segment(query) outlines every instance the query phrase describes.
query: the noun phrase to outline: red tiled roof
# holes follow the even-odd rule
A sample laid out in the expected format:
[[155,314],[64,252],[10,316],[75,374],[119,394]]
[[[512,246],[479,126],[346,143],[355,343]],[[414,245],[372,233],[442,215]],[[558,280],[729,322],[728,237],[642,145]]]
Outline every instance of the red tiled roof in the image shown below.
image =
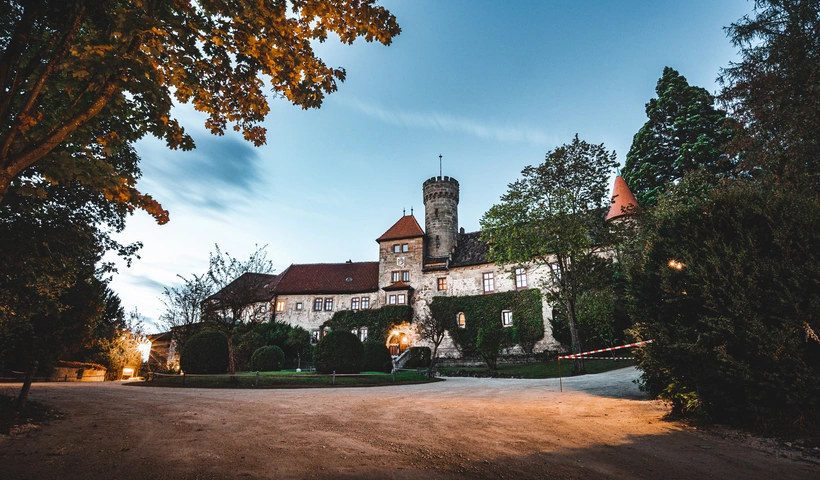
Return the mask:
[[390,240],[413,238],[424,236],[424,233],[413,215],[405,215],[400,219],[381,236],[375,241],[380,242]]
[[273,295],[273,290],[280,280],[282,275],[265,274],[246,272],[219,291],[207,298],[206,300],[218,300],[235,302],[240,301],[263,302],[270,301]]
[[281,274],[281,279],[275,287],[275,294],[320,293],[348,293],[369,292],[378,291],[378,284],[379,262],[352,262],[350,263],[328,264],[293,264]]
[[401,280],[396,282],[382,288],[382,289],[386,291],[401,290],[413,290],[413,287]]
[[615,180],[611,205],[608,213],[605,219],[607,221],[632,213],[637,210],[640,206],[636,199],[624,180],[621,176],[617,176]]

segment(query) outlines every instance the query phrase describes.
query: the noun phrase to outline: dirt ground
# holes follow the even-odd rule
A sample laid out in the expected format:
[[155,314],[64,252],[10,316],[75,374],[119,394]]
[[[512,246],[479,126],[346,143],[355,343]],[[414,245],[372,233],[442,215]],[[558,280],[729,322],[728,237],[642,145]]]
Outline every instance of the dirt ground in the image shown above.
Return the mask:
[[564,380],[564,393],[559,393],[558,381],[457,378],[438,383],[392,387],[249,391],[134,387],[118,383],[80,384],[34,384],[31,398],[55,407],[63,415],[46,425],[0,438],[0,478],[5,479],[258,478],[405,478],[661,478],[665,480],[701,478],[820,478],[820,463],[757,448],[755,444],[700,431],[662,418],[666,412],[661,402],[645,400],[632,382],[638,376],[636,369],[628,369]]

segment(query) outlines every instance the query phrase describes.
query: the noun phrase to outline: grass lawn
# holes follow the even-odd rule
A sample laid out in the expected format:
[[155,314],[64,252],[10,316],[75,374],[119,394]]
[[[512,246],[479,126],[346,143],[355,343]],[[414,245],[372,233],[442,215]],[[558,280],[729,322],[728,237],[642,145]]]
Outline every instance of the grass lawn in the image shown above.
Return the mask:
[[[558,361],[553,361],[545,362],[521,364],[499,364],[497,371],[499,375],[506,377],[533,379],[558,378]],[[620,361],[600,360],[585,360],[584,364],[587,374],[599,373],[635,365],[635,361],[629,360]],[[492,376],[493,372],[484,367],[439,367],[438,369],[443,376]],[[561,360],[561,374],[565,377],[572,375],[573,360]]]
[[335,381],[332,375],[321,375],[313,373],[286,371],[284,372],[260,372],[257,380],[256,372],[238,372],[232,381],[228,375],[208,376],[189,375],[185,376],[159,376],[150,381],[136,382],[129,384],[149,387],[206,388],[312,388],[376,386],[424,383],[437,380],[428,380],[423,374],[411,373],[399,373],[395,375],[395,383],[392,375],[375,372],[364,372],[358,375],[335,375]]

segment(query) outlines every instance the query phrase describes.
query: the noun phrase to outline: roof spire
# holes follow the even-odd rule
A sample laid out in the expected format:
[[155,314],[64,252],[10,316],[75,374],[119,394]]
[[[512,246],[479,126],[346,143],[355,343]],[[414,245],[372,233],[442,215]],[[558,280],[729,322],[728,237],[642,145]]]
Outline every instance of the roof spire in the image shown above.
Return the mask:
[[403,216],[406,216],[406,210],[407,209],[403,208]]
[[440,153],[439,157],[440,161],[440,175],[439,175],[440,177],[443,176],[442,173],[442,156]]

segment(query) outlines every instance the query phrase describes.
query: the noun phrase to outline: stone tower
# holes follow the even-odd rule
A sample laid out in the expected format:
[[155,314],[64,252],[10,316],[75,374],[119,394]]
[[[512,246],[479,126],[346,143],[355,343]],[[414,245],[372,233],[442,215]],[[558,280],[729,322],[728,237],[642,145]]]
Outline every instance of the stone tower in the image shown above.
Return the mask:
[[457,241],[458,227],[459,183],[455,178],[444,176],[429,178],[423,185],[423,195],[425,211],[426,253],[427,257],[447,257],[453,250]]

